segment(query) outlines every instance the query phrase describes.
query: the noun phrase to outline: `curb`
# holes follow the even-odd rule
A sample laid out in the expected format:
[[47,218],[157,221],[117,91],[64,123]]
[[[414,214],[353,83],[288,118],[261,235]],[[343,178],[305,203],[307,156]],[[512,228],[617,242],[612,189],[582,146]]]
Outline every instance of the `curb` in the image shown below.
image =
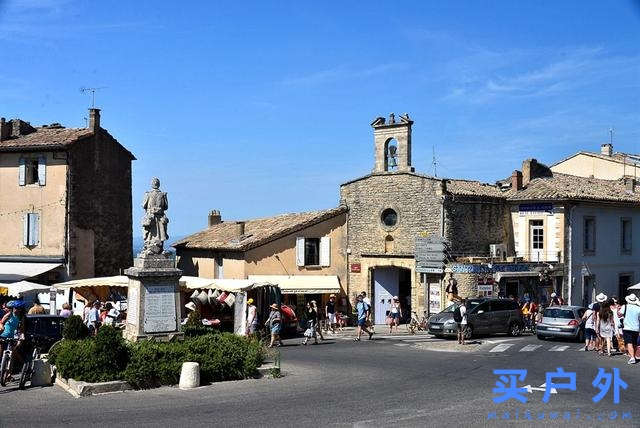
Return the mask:
[[96,383],[91,383],[79,381],[72,379],[64,379],[57,377],[55,383],[58,386],[76,398],[118,392],[128,391],[133,389],[126,381],[116,381]]

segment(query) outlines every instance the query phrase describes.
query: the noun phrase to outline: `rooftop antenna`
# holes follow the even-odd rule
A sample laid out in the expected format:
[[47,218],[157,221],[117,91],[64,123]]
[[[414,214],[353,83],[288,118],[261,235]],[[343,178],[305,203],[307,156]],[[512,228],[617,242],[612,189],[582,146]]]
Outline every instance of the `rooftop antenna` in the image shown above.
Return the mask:
[[95,108],[95,92],[99,90],[105,89],[107,87],[81,87],[80,90],[81,93],[85,94],[90,92],[91,94],[91,108]]
[[609,131],[610,137],[610,144],[613,144],[613,135],[615,131],[613,127],[614,126],[610,127]]
[[433,152],[432,161],[433,169],[434,173],[434,177],[437,177],[437,161],[435,153],[435,146],[432,146],[432,154]]

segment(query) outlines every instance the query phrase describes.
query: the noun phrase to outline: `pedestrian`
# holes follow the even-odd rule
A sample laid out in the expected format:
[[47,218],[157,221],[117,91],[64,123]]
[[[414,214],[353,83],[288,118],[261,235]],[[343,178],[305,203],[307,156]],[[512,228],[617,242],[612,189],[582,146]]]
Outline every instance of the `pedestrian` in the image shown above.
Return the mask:
[[530,319],[531,321],[530,314],[530,305],[529,301],[525,301],[525,302],[522,306],[521,310],[525,324],[525,329],[529,329],[531,328]]
[[339,331],[343,332],[345,327],[346,327],[347,322],[347,318],[346,314],[342,312],[338,312],[336,316],[337,320],[338,328]]
[[600,314],[602,307],[607,300],[608,299],[606,295],[600,292],[595,299],[596,300],[593,308],[596,313],[596,345],[597,349],[601,354],[604,350],[605,340],[601,337],[599,328],[600,324]]
[[84,323],[87,324],[88,320],[88,316],[90,311],[91,311],[93,305],[92,304],[89,300],[86,300],[85,305],[83,309],[83,313],[82,318]]
[[305,337],[302,344],[306,346],[308,342],[311,337],[315,338],[314,339],[314,344],[318,344],[317,335],[318,313],[312,302],[307,302],[305,312],[305,317],[307,325],[304,335]]
[[337,322],[336,317],[336,309],[335,298],[336,298],[335,294],[331,294],[327,303],[325,307],[325,313],[327,321],[328,327],[332,334],[334,334],[337,332],[335,330]]
[[618,314],[623,320],[623,337],[629,356],[628,364],[637,364],[637,358],[636,349],[640,327],[639,323],[640,311],[640,300],[632,293],[625,297],[626,304],[618,309]]
[[106,325],[115,325],[120,315],[120,311],[114,307],[112,303],[108,301],[105,305],[106,314],[103,321]]
[[271,338],[270,345],[267,347],[271,348],[275,346],[282,346],[283,344],[280,335],[281,330],[282,326],[282,317],[278,305],[274,304],[269,305],[271,310],[268,318],[265,324],[270,330],[271,334]]
[[623,343],[621,339],[622,331],[621,320],[617,313],[619,306],[619,302],[617,296],[611,296],[608,301],[613,316],[614,326],[614,335],[612,339],[612,345],[616,352],[624,353],[624,346],[620,346],[621,342]]
[[466,298],[462,298],[458,306],[454,310],[454,320],[457,324],[457,328],[458,344],[465,345],[465,337],[467,334],[467,302]]
[[402,316],[402,311],[398,296],[394,296],[391,303],[389,317],[390,315],[391,320],[389,333],[392,333],[393,327],[396,326],[396,333],[398,333],[398,327],[400,323],[400,320]]
[[598,328],[599,334],[602,339],[602,348],[599,355],[604,355],[604,346],[606,342],[607,355],[611,357],[611,342],[614,335],[615,326],[612,313],[609,305],[604,303],[603,303],[600,310],[599,317],[599,323]]
[[254,304],[254,299],[250,297],[247,301],[246,329],[246,335],[255,334],[257,329],[258,323],[257,308]]
[[38,314],[44,314],[46,313],[45,309],[40,303],[38,299],[35,299],[34,304],[29,310],[28,313],[29,315]]
[[71,309],[70,311],[71,305],[70,307],[69,303],[64,303],[62,306],[62,311],[61,309],[60,315],[61,317],[66,318],[70,317],[72,314]]
[[369,334],[369,340],[371,340],[374,332],[367,330],[367,319],[369,315],[370,311],[370,305],[365,302],[363,294],[359,294],[357,298],[356,306],[357,318],[356,336],[355,341],[361,341],[361,336],[363,331]]
[[100,313],[99,308],[100,310],[101,305],[99,301],[95,301],[92,306],[88,313],[87,317],[86,324],[89,330],[90,335],[96,335],[98,329],[100,325]]
[[[367,314],[366,325],[366,327],[370,329],[373,332],[375,332],[375,326],[371,320],[371,311],[369,310]],[[363,302],[370,308],[371,308],[371,302],[369,298],[367,297],[367,293],[364,291],[362,291],[361,294],[363,298]]]
[[551,295],[551,299],[550,306],[559,306],[561,305],[561,301],[560,299],[555,292],[552,292]]
[[582,319],[585,323],[584,328],[585,344],[584,351],[589,351],[594,349],[596,345],[596,330],[595,332],[596,324],[595,326],[596,316],[595,312],[593,309],[593,302],[588,308],[583,315]]
[[322,315],[319,310],[317,304],[318,303],[314,300],[313,299],[310,303],[314,310],[316,315],[315,330],[316,328],[317,335],[319,335],[321,340],[325,341],[323,334],[322,335],[321,321]]
[[457,281],[453,276],[453,272],[449,272],[449,277],[447,281],[447,286],[445,290],[445,292],[447,296],[447,300],[451,302],[459,301],[458,290],[457,285]]

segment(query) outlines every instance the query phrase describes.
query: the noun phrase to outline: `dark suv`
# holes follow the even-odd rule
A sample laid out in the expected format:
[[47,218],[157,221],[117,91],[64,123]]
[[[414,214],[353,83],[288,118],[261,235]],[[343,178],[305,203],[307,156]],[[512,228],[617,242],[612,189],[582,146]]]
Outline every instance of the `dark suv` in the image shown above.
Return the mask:
[[[522,314],[516,302],[510,299],[486,298],[476,298],[472,299],[467,299],[467,313],[468,331],[467,338],[469,338],[474,334],[481,334],[507,333],[513,336],[519,336],[524,325]],[[457,325],[452,316],[457,304],[453,304],[441,312],[430,317],[428,331],[437,337],[452,336],[457,336]]]

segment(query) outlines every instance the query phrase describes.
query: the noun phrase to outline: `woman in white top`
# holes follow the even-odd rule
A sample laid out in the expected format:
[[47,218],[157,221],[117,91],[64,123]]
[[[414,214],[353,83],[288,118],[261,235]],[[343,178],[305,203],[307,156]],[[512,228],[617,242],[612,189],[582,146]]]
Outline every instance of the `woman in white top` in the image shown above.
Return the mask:
[[[601,309],[599,315],[599,323],[598,327],[599,335],[606,341],[607,355],[611,357],[611,348],[612,344],[611,341],[615,331],[615,327],[614,323],[613,314],[608,304],[602,304]],[[599,355],[604,355],[604,343],[603,345]]]
[[402,316],[401,308],[398,296],[394,296],[391,303],[389,316],[391,317],[390,329],[390,333],[392,333],[394,325],[396,328],[396,334],[398,331],[398,327],[400,322],[401,314]]

